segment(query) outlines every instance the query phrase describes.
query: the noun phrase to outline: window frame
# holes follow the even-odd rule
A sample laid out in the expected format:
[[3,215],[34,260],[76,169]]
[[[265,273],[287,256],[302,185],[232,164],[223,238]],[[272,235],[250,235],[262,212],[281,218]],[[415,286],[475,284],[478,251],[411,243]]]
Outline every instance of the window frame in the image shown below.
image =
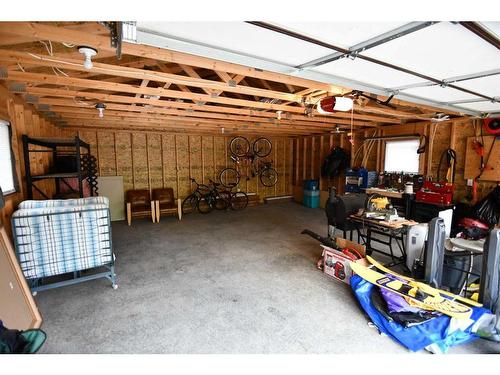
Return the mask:
[[8,120],[0,118],[0,125],[5,125],[8,130],[7,135],[8,133],[8,138],[10,154],[10,159],[12,171],[12,176],[13,188],[12,190],[4,191],[2,189],[2,194],[5,198],[10,195],[19,193],[19,187],[16,166],[13,149],[12,134],[12,123]]

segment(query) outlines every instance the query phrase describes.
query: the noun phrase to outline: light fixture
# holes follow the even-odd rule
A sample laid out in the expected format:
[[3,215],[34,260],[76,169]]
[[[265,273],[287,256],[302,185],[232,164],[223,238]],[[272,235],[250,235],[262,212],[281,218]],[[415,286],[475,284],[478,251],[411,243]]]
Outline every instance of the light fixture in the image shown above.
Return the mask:
[[104,117],[104,111],[106,108],[105,104],[101,103],[97,103],[95,106],[95,107],[99,112],[99,117],[102,118]]
[[330,114],[336,111],[350,111],[353,107],[353,102],[352,98],[344,97],[336,97],[330,96],[322,99],[318,101],[317,106],[317,111],[321,114]]
[[93,66],[91,58],[97,55],[97,50],[91,47],[85,46],[78,46],[78,51],[85,56],[85,59],[83,65],[85,69],[90,70]]
[[279,110],[275,113],[277,114],[277,120],[281,120],[282,116],[282,112],[283,111]]

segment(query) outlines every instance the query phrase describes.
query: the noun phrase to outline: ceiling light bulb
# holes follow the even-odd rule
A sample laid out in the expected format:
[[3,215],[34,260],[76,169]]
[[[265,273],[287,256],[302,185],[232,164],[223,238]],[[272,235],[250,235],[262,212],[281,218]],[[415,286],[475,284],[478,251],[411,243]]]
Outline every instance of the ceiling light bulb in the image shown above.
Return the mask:
[[99,118],[103,118],[104,116],[104,111],[106,107],[103,103],[97,103],[95,106],[96,110],[97,109],[99,113]]
[[84,55],[84,61],[83,65],[85,69],[90,70],[93,66],[92,60],[91,59],[92,57],[97,55],[97,50],[91,47],[84,46],[80,46],[79,48],[78,46],[78,51]]

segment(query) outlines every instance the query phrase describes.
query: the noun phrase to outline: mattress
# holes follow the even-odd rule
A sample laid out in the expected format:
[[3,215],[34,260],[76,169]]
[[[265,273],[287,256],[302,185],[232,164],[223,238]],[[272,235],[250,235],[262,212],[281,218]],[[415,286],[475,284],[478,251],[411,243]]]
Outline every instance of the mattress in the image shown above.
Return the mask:
[[[89,202],[105,202],[106,198],[100,197],[93,197],[74,200],[48,201],[26,201],[20,204],[21,208],[12,215],[12,223],[15,246],[19,261],[24,274],[27,279],[34,279],[89,269],[113,263],[109,208],[106,203],[89,204]],[[86,203],[80,206],[76,203]]]

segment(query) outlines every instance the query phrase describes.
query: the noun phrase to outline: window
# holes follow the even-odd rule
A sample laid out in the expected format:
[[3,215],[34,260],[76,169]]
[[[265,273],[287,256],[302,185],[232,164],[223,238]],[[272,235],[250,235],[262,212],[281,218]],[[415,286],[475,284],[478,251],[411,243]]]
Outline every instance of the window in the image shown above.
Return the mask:
[[417,151],[419,147],[419,139],[412,139],[410,140],[387,141],[385,145],[385,163],[384,170],[387,172],[395,172],[418,173],[419,169],[419,155]]
[[4,195],[15,192],[15,188],[14,175],[13,165],[11,155],[11,143],[9,127],[8,123],[4,121],[0,120],[0,186]]

